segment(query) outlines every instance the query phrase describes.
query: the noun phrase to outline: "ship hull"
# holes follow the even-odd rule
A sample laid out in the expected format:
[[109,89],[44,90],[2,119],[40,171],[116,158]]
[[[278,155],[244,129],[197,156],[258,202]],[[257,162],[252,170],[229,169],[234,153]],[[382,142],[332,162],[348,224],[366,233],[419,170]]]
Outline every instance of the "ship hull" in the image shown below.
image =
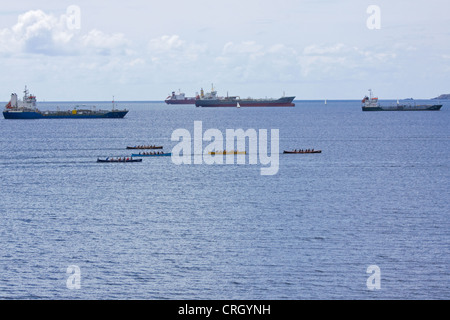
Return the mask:
[[368,107],[362,106],[362,111],[438,111],[441,109],[442,105],[431,105],[419,106],[421,105],[415,106],[405,106],[399,105],[401,106],[386,107],[380,106],[372,107]]
[[168,99],[164,101],[166,102],[164,103],[169,104],[180,105],[191,104],[195,104],[196,100],[194,99],[177,100],[175,99]]
[[292,107],[296,105],[292,102],[295,97],[284,97],[279,99],[274,100],[254,99],[229,99],[225,98],[221,99],[200,99],[196,100],[195,105],[198,107],[251,107]]
[[31,111],[18,112],[10,111],[4,111],[3,115],[5,119],[80,119],[103,118],[124,118],[128,111],[112,111],[104,113],[100,113],[96,114],[95,113],[85,114],[79,113],[75,114],[67,112],[50,112],[46,113]]
[[163,149],[163,146],[153,146],[139,147],[135,147],[127,146],[126,149],[136,149],[140,150],[149,149]]
[[133,154],[130,156],[135,157],[157,157],[170,156],[173,154],[169,153],[166,153],[162,154]]

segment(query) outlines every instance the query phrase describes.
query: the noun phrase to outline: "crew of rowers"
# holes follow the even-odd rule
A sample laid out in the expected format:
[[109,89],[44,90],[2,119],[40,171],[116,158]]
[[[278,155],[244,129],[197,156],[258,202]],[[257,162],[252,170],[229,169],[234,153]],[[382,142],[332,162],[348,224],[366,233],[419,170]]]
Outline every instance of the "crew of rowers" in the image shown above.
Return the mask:
[[314,149],[298,149],[300,150],[295,149],[294,152],[304,153],[313,152],[314,152]]
[[108,161],[113,162],[124,162],[132,160],[132,158],[128,157],[124,157],[122,158],[120,157],[116,159],[112,157],[110,159],[109,157],[105,159]]
[[158,147],[155,145],[146,145],[148,146],[142,145],[138,145],[140,146],[136,146],[133,148],[142,149],[153,149]]
[[157,152],[139,152],[139,155],[161,155],[165,153],[163,151],[159,151]]

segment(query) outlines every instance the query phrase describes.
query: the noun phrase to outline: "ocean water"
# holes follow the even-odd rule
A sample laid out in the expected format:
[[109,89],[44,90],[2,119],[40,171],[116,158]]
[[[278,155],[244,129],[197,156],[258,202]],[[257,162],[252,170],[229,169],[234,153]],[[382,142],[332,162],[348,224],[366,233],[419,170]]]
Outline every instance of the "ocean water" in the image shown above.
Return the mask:
[[[119,102],[118,107],[127,107],[131,112],[123,119],[0,120],[0,299],[272,299],[281,300],[314,299],[450,299],[450,293],[450,184],[450,103],[446,102],[440,112],[362,112],[358,101],[298,101],[295,108],[196,108],[192,106],[168,106],[160,102]],[[130,155],[126,145],[159,144],[168,152],[178,143],[170,138],[175,129],[184,128],[193,134],[194,121],[202,121],[203,131],[214,128],[226,134],[226,129],[279,129],[279,169],[276,175],[261,175],[262,164],[174,164],[170,157],[144,158],[142,163],[96,163],[97,157]],[[379,288],[369,290],[367,268],[374,265],[379,268]],[[313,148],[322,150],[321,154],[281,154],[284,149]],[[65,108],[77,103],[39,103],[40,109]],[[76,274],[79,286],[74,289],[68,282]],[[70,265],[78,267],[79,273],[71,273]],[[109,108],[110,102],[96,105]]]

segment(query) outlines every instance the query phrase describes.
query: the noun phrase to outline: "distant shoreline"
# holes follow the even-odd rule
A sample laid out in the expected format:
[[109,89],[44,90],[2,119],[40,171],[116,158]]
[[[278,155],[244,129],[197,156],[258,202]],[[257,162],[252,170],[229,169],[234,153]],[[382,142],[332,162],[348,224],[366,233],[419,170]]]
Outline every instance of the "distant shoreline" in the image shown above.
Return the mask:
[[450,94],[441,94],[441,95],[435,98],[432,99],[450,99]]

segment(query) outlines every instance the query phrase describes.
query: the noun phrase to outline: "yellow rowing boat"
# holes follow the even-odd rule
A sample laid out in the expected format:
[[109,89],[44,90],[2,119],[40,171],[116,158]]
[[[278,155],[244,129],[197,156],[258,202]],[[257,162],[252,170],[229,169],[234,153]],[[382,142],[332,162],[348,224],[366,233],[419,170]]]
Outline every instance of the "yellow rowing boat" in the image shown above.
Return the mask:
[[217,155],[234,154],[246,154],[246,151],[240,151],[230,150],[232,151],[222,150],[224,151],[209,152],[210,155]]

